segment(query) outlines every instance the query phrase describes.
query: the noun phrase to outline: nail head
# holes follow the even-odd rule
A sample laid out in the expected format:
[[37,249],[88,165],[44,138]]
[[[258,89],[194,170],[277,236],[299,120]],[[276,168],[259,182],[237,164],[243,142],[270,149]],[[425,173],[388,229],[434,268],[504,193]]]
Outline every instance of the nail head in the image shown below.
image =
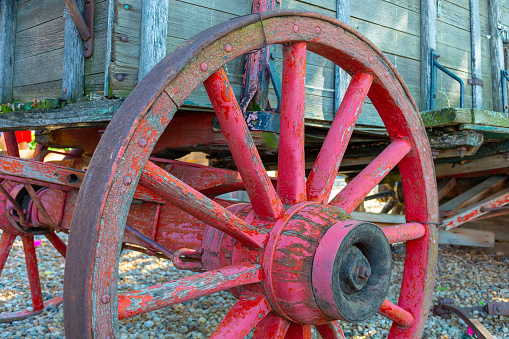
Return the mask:
[[232,50],[232,46],[230,44],[226,44],[225,46],[225,50],[228,52],[231,52]]
[[293,26],[293,30],[296,34],[299,30],[299,27],[296,25]]
[[122,82],[124,79],[124,75],[119,73],[119,74],[116,75],[116,79],[120,82]]
[[132,180],[130,176],[125,176],[127,177],[124,177],[123,181],[124,185],[128,186],[129,185],[131,184]]
[[147,140],[145,138],[141,138],[139,141],[139,145],[142,147],[145,147],[147,144]]
[[127,4],[125,4],[124,7],[127,11],[128,10],[130,9],[130,6]]
[[316,32],[318,35],[321,31],[321,28],[320,27],[316,27]]
[[121,35],[120,40],[123,42],[127,42],[128,40],[127,36],[125,35]]
[[202,71],[207,71],[208,69],[208,65],[206,63],[202,63],[201,66]]
[[109,303],[110,300],[110,296],[108,294],[104,294],[101,298],[102,303],[106,304]]

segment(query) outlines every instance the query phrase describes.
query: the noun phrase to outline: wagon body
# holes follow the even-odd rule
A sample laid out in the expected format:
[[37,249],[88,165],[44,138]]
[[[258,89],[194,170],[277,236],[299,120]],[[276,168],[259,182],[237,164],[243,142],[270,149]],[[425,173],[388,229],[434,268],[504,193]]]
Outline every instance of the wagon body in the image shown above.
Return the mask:
[[[311,323],[326,338],[341,338],[341,329],[335,319],[356,322],[378,312],[394,322],[391,338],[409,338],[421,334],[428,312],[438,240],[438,203],[432,157],[436,158],[440,200],[444,198],[443,224],[450,230],[509,202],[505,176],[453,186],[462,177],[484,177],[505,172],[506,124],[501,76],[501,46],[489,46],[494,39],[498,44],[504,35],[493,37],[487,0],[480,0],[472,11],[466,2],[439,1],[439,16],[430,1],[373,0],[350,3],[342,0],[214,1],[191,0],[146,1],[1,0],[0,86],[0,130],[5,132],[9,157],[0,157],[1,196],[0,211],[4,230],[0,244],[0,272],[16,236],[21,236],[25,246],[35,312],[62,300],[41,301],[32,235],[44,234],[64,257],[67,249],[53,231],[71,232],[70,248],[74,251],[66,272],[67,297],[66,326],[72,336],[117,334],[116,320],[228,288],[240,299],[216,334],[248,332],[263,318],[254,336],[289,334],[309,338]],[[117,298],[115,270],[122,247],[172,259],[176,268],[203,271],[193,278],[124,294]],[[390,259],[389,243],[408,241],[406,268],[399,305],[384,299],[384,289],[388,288]],[[389,212],[398,200],[400,210],[376,215],[353,211],[373,188],[381,183],[403,183],[404,196],[395,188],[384,211]],[[21,160],[12,130],[36,129],[36,161]],[[457,84],[443,73],[437,74],[432,52],[440,55],[439,63],[463,79],[473,79],[462,100]],[[210,168],[174,160],[194,150],[207,153]],[[217,198],[218,194],[246,189],[251,204],[237,204]],[[75,148],[56,164],[42,162],[50,147]],[[328,203],[336,173],[346,175],[351,182]],[[343,288],[350,294],[360,293],[368,308],[355,307],[355,300],[343,300]],[[13,315],[0,315],[0,321],[29,316],[31,311]],[[322,15],[287,11],[266,11],[279,8],[315,11]],[[499,23],[505,23],[505,7],[497,3]],[[359,33],[329,17],[342,19],[371,40],[367,41]],[[300,299],[286,293],[291,287],[300,291]],[[266,170],[278,170],[278,179],[269,177]],[[188,292],[180,296],[172,293],[181,286]],[[490,157],[482,166],[467,164]],[[338,268],[346,282],[336,282]],[[79,12],[85,13],[84,24],[80,24]],[[246,311],[245,321],[234,318]],[[454,109],[463,99],[465,108]],[[425,126],[433,149],[430,153]],[[386,227],[383,231],[366,220]],[[212,279],[218,283],[202,285]]]

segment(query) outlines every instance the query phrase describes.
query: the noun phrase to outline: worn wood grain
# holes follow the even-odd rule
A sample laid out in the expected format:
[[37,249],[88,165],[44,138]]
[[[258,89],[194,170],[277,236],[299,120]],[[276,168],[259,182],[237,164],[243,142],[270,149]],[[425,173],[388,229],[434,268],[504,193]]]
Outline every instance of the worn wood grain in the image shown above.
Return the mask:
[[[482,55],[481,46],[480,16],[479,13],[479,0],[470,0],[470,18],[471,40],[471,46],[472,52],[471,56],[472,68],[472,79],[482,79],[481,62],[481,53]],[[482,109],[482,86],[473,84],[472,87],[472,94],[473,100],[472,107],[478,109]]]
[[14,67],[14,73],[15,75],[13,83],[14,87],[43,83],[58,80],[62,80],[62,71],[63,49],[57,49],[44,54],[40,54],[27,58],[19,60],[15,60]]
[[[63,62],[62,98],[66,100],[70,100],[74,101],[80,99],[84,94],[84,67],[85,61],[83,47],[83,42],[67,7],[66,6],[65,11],[64,51]],[[77,8],[84,14],[85,0],[76,0]]]
[[[335,115],[339,108],[343,97],[348,87],[351,78],[346,72],[342,70],[339,66],[335,65],[334,68],[334,89],[335,93],[334,100],[334,106],[332,114]],[[350,22],[350,0],[337,0],[336,17],[339,20],[347,24],[351,23]]]
[[15,56],[16,60],[19,60],[39,54],[47,53],[53,50],[63,48],[64,44],[64,38],[63,34],[65,20],[62,16],[53,20],[45,22],[41,24],[17,33],[16,38]]
[[166,49],[168,13],[168,0],[143,0],[141,27],[140,59],[138,73],[138,81],[142,79],[166,54]]
[[13,88],[13,98],[17,101],[24,102],[28,102],[34,100],[53,99],[59,97],[61,93],[62,83],[62,79],[40,83],[21,86]]
[[436,12],[435,1],[431,0],[421,0],[421,27],[420,31],[421,41],[420,57],[421,63],[420,73],[421,77],[420,85],[421,87],[420,91],[419,108],[421,110],[426,110],[430,108],[430,102],[431,70],[432,64],[430,56],[432,50],[436,50]]
[[501,72],[504,68],[503,44],[498,34],[498,24],[501,19],[501,4],[500,0],[488,0],[489,21],[491,38],[490,41],[491,63],[492,77],[492,86],[493,110],[503,112],[503,107],[501,79]]
[[7,103],[12,100],[13,90],[14,58],[15,38],[17,7],[15,1],[2,1],[0,4],[0,103]]
[[110,84],[111,78],[110,80],[111,72],[110,67],[112,63],[112,49],[114,36],[114,32],[115,0],[107,0],[107,25],[106,30],[105,53],[104,76],[104,84],[103,91],[105,96],[110,97],[110,92],[111,88]]
[[30,28],[58,18],[63,17],[65,4],[63,0],[47,0],[43,1],[37,0],[31,0],[24,2],[18,2],[18,22],[16,32],[20,32]]

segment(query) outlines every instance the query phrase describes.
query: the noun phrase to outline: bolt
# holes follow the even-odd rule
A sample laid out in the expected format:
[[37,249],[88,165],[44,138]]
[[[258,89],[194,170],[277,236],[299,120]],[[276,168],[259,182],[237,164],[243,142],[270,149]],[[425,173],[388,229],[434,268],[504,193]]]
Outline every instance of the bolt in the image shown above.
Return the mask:
[[461,158],[465,157],[464,156],[464,152],[468,149],[464,146],[458,146],[457,149],[459,152],[460,159]]
[[124,79],[124,75],[119,73],[119,74],[116,75],[116,79],[120,82],[122,82]]
[[321,30],[321,28],[320,27],[316,27],[316,33],[319,34],[320,34]]
[[299,27],[296,25],[293,26],[293,30],[296,34],[299,30]]
[[104,294],[101,298],[102,303],[106,304],[110,302],[110,296],[108,294]]
[[145,138],[141,138],[138,143],[140,145],[138,146],[145,147],[147,144],[147,140]]
[[503,310],[503,309],[502,305],[498,304],[494,307],[494,309],[495,313],[500,314],[502,314]]
[[371,275],[371,269],[361,264],[358,268],[357,270],[357,274],[358,278],[363,280],[368,279]]
[[205,63],[202,63],[201,66],[202,71],[207,71],[208,67],[209,66]]
[[125,4],[124,7],[127,11],[128,10],[130,9],[130,6],[127,4]]
[[225,46],[225,50],[228,52],[231,52],[232,50],[232,46],[230,44],[226,44]]
[[125,177],[124,177],[123,181],[124,185],[128,186],[129,185],[130,185],[132,181],[131,177],[127,176]]
[[125,35],[121,35],[120,37],[120,41],[125,42],[129,41],[128,40],[127,36]]

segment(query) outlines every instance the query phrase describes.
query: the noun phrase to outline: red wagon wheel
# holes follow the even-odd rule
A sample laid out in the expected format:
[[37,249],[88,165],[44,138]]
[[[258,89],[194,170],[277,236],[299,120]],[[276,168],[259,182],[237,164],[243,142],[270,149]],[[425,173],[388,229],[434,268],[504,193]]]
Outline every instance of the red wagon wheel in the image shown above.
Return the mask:
[[[28,197],[32,194],[37,194],[31,185],[28,184],[24,185],[7,180],[0,180],[0,215],[5,216],[0,219],[0,228],[2,232],[0,239],[0,277],[12,248],[14,242],[18,236],[22,241],[28,280],[32,303],[31,309],[28,308],[21,311],[0,313],[0,323],[16,321],[24,319],[34,315],[42,313],[44,309],[58,305],[64,300],[61,295],[44,302],[43,298],[40,277],[38,269],[37,258],[35,246],[34,235],[44,235],[58,252],[65,258],[66,254],[66,244],[57,236],[55,232],[45,229],[29,227],[28,223],[23,216],[23,208],[26,212],[26,206],[24,204],[27,200],[22,197]],[[17,141],[14,132],[6,132],[6,143],[8,154],[12,156],[20,157]]]
[[[213,334],[213,338],[242,337],[255,328],[255,338],[308,338],[313,325],[324,338],[342,338],[339,321],[362,322],[378,312],[394,321],[389,338],[418,338],[422,333],[430,305],[437,248],[437,199],[433,166],[426,134],[416,106],[402,80],[379,50],[348,26],[324,16],[293,11],[279,11],[238,18],[204,31],[179,47],[156,66],[132,92],[109,125],[93,158],[79,194],[71,228],[65,278],[64,304],[66,335],[73,338],[114,338],[119,336],[118,320],[227,289],[240,298]],[[193,276],[117,296],[118,261],[127,214],[137,183],[149,189],[207,224],[203,237],[203,261],[206,271]],[[148,161],[152,148],[180,105],[200,84],[204,84],[250,199],[250,205],[235,205],[226,209]],[[222,66],[236,57],[261,48],[267,44],[284,44],[284,55],[278,183],[275,190],[263,166]],[[311,172],[306,181],[304,157],[304,82],[306,49],[327,58],[352,75],[352,81]],[[328,204],[331,187],[366,95],[371,98],[393,142]],[[352,220],[349,214],[395,165],[399,165],[405,196],[407,223],[382,230],[372,224]],[[407,251],[400,297],[397,305],[385,299],[390,281],[390,243],[405,242]]]

